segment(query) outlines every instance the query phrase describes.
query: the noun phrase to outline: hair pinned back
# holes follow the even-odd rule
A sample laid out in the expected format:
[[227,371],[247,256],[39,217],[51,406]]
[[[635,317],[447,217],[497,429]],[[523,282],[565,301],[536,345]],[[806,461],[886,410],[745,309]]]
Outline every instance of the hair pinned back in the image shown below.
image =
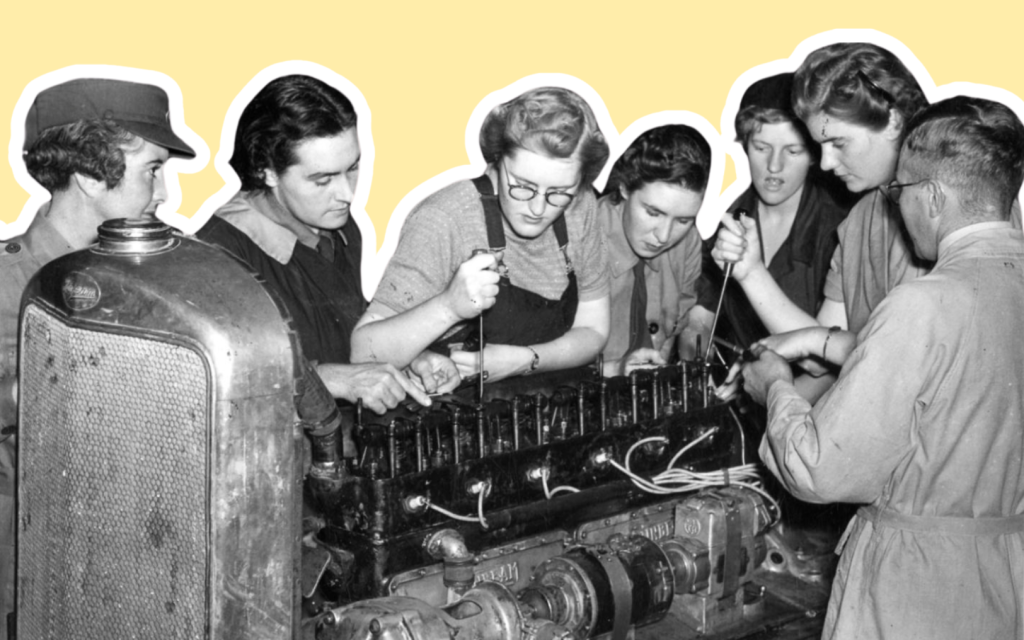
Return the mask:
[[927,101],[919,84],[903,63],[888,50],[870,43],[838,43],[817,50],[811,53],[796,72],[793,87],[793,105],[795,113],[806,122],[813,114],[824,113],[850,123],[866,127],[874,131],[881,131],[888,125],[891,111],[897,112],[903,132],[906,124],[918,111],[927,106]]
[[576,158],[581,164],[582,183],[587,186],[597,177],[608,158],[609,149],[591,108],[579,95],[567,89],[556,87],[541,87],[527,92],[493,109],[484,120],[479,137],[482,154],[488,164],[496,164],[518,149],[525,149],[544,156],[561,159]]

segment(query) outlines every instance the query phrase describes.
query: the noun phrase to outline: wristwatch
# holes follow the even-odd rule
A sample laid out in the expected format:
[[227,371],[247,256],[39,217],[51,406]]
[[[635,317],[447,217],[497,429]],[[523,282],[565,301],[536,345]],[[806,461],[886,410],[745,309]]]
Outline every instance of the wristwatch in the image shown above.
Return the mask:
[[527,350],[528,348],[532,354],[532,359],[529,370],[528,369],[527,373],[532,373],[538,368],[540,363],[540,359],[539,355],[535,349],[530,346],[526,346]]

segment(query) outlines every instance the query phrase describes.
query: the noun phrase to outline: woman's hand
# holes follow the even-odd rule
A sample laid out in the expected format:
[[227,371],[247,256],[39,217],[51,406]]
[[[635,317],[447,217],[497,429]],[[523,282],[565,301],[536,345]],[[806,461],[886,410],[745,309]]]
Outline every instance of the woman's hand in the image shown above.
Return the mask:
[[457,366],[451,359],[435,352],[427,350],[423,352],[412,361],[406,371],[409,378],[412,382],[429,394],[442,394],[451,392],[460,384],[461,380]]
[[476,317],[482,312],[495,304],[498,291],[499,274],[497,272],[497,266],[502,254],[483,253],[472,257],[461,264],[442,294],[445,306],[455,317],[455,321],[468,320]]
[[[526,347],[497,344],[487,344],[484,349],[484,368],[487,373],[486,382],[494,382],[509,377],[526,373],[530,371],[533,360],[533,351]],[[479,374],[480,358],[479,352],[456,351],[451,351],[451,358],[463,379],[474,377]]]
[[760,247],[760,240],[756,220],[746,215],[742,215],[738,221],[733,219],[729,214],[722,218],[718,232],[716,242],[711,254],[720,267],[724,268],[724,263],[733,263],[732,277],[741,283],[751,271],[764,267]]

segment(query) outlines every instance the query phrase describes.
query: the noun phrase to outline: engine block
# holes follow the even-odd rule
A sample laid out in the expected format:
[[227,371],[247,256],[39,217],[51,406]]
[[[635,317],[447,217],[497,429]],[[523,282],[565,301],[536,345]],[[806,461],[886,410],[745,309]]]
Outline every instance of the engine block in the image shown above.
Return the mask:
[[[525,620],[548,620],[579,638],[613,632],[617,625],[640,625],[660,619],[676,595],[694,599],[687,608],[695,629],[707,626],[710,609],[721,609],[722,598],[735,598],[765,554],[762,531],[768,522],[767,510],[756,492],[727,487],[710,494],[661,495],[642,490],[610,461],[626,461],[633,472],[645,476],[664,470],[677,452],[691,444],[676,465],[697,472],[726,468],[738,459],[742,426],[730,405],[718,403],[709,391],[711,378],[725,373],[701,362],[687,362],[603,380],[584,370],[490,384],[481,398],[471,390],[436,400],[428,410],[405,406],[382,416],[356,417],[357,454],[344,473],[312,472],[307,489],[323,519],[316,540],[332,557],[320,586],[323,611],[347,602],[358,611],[376,611],[411,597],[433,612],[458,602],[482,585],[497,585],[516,595]],[[623,623],[620,592],[639,593],[638,580],[629,570],[639,571],[651,589]],[[333,613],[336,625],[325,637],[354,637]],[[487,599],[501,590],[490,586]],[[607,566],[627,567],[607,573]]]

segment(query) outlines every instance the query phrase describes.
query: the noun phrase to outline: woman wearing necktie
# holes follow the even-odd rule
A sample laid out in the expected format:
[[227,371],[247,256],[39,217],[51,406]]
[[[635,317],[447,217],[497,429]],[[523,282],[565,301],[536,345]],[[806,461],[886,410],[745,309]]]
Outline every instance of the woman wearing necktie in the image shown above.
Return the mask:
[[701,239],[695,228],[695,220],[702,203],[710,172],[711,152],[709,144],[695,128],[677,124],[653,128],[640,135],[616,162],[611,172],[604,195],[598,202],[598,213],[608,246],[611,293],[611,326],[609,340],[603,351],[605,376],[622,375],[637,367],[665,364],[675,356],[677,341],[683,357],[693,357],[697,328],[690,323],[690,311],[696,301],[696,283],[701,273]]

